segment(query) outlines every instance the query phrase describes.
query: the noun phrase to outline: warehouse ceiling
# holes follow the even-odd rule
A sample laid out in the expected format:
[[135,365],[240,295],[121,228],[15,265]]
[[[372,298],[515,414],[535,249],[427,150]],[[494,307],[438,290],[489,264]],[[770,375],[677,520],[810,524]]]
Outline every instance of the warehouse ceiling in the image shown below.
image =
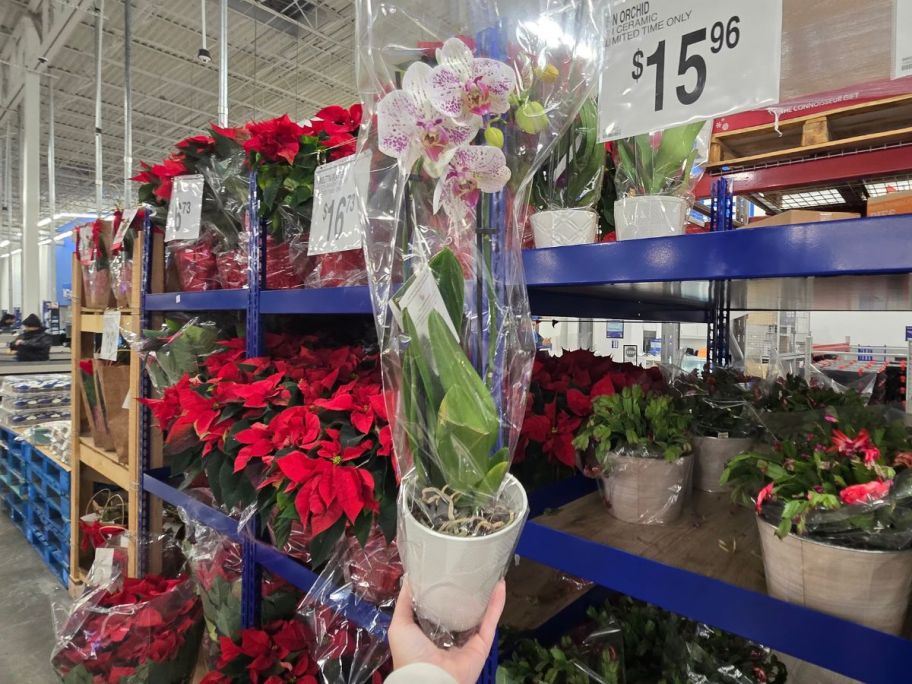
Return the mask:
[[[124,188],[124,0],[11,0],[0,0],[0,68],[17,68],[13,48],[24,18],[30,17],[41,27],[43,11],[73,17],[45,67],[41,69],[41,217],[50,217],[47,195],[48,92],[54,88],[57,213],[77,213],[94,211],[95,183],[94,115],[95,111],[95,7],[103,8],[102,90],[103,186],[105,206],[112,207],[122,201]],[[353,59],[354,3],[349,0],[229,0],[229,123],[286,114],[305,119],[329,103],[349,104],[356,100]],[[205,0],[207,43],[213,61],[207,65],[196,59],[202,40],[201,0],[133,0],[132,78],[133,82],[133,154],[135,170],[139,160],[159,162],[178,140],[199,132],[218,117],[219,0]],[[19,229],[19,113],[4,101],[0,110],[0,137],[10,125],[12,145],[13,187],[13,241]],[[10,231],[4,214],[4,232]]]

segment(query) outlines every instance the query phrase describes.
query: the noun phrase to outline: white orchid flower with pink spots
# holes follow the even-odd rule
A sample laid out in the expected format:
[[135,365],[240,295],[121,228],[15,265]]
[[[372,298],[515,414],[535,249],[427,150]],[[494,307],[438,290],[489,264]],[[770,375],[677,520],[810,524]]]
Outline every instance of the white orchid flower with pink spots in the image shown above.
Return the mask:
[[433,69],[428,82],[428,94],[433,105],[442,113],[452,118],[457,122],[480,127],[484,116],[490,114],[502,114],[510,109],[509,96],[516,86],[516,76],[512,68],[505,63],[491,59],[474,57],[471,50],[459,38],[450,38],[437,51],[438,66]]
[[380,102],[377,108],[379,148],[383,153],[400,160],[406,169],[410,169],[420,157],[430,162],[425,168],[436,177],[458,147],[469,142],[477,133],[478,125],[459,125],[435,109],[430,101],[427,85],[432,69],[426,63],[416,62],[409,67],[403,78],[403,89],[389,92]]
[[500,192],[511,177],[510,169],[506,165],[505,155],[500,149],[490,146],[467,146],[456,151],[436,186],[434,196],[434,212],[436,213],[442,205],[446,214],[453,220],[461,220],[473,215],[481,193],[491,193]]

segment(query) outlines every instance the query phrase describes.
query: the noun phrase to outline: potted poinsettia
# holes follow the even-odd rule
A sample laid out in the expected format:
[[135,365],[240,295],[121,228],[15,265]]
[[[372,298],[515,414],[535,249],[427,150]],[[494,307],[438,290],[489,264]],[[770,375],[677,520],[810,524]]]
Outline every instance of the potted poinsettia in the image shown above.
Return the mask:
[[912,579],[912,433],[900,415],[882,407],[844,406],[824,409],[823,416],[808,432],[775,443],[770,449],[743,454],[729,462],[722,479],[732,485],[734,500],[755,503],[769,594],[884,631],[899,633],[904,622]]
[[[591,97],[583,105],[572,126],[565,132],[536,176],[533,185],[533,201],[537,210],[530,218],[534,234],[535,246],[541,248],[595,242],[598,234],[599,217],[594,208],[602,192],[606,153],[604,144],[599,142],[597,101]],[[543,74],[543,79],[550,77]]]
[[689,487],[692,461],[688,416],[675,403],[671,396],[645,392],[639,385],[633,385],[616,394],[599,397],[593,401],[592,415],[574,441],[574,445],[585,453],[584,473],[599,478],[603,494],[612,516],[626,522],[645,524],[662,524],[672,522],[680,516]]
[[[447,646],[460,643],[477,629],[492,590],[504,572],[529,509],[525,491],[508,469],[519,435],[532,356],[531,329],[520,247],[532,177],[594,89],[601,42],[596,15],[569,2],[554,3],[546,18],[533,7],[522,10],[493,3],[490,16],[477,12],[474,26],[464,26],[467,13],[455,5],[440,6],[441,21],[467,28],[464,36],[437,36],[422,4],[405,0],[389,4],[390,12],[373,13],[362,3],[362,96],[366,109],[359,146],[371,153],[370,191],[360,200],[367,216],[365,251],[383,364],[383,382],[401,480],[399,503],[399,545],[419,622],[437,643]],[[550,41],[529,31],[527,22],[550,21],[560,15],[567,43]],[[422,46],[440,41],[435,51],[400,50],[418,40]],[[481,39],[470,38],[476,28]]]
[[694,461],[693,484],[695,490],[711,492],[721,491],[720,477],[727,463],[734,457],[751,449],[760,431],[759,425],[753,405],[752,380],[735,369],[716,368],[699,374],[695,371],[676,380],[675,389],[680,392],[692,419]]
[[666,236],[682,233],[692,200],[691,193],[702,172],[693,172],[701,150],[707,148],[710,125],[700,121],[656,132],[618,140],[613,143],[613,153],[616,166],[615,180],[618,199],[614,204],[615,227],[618,240]]

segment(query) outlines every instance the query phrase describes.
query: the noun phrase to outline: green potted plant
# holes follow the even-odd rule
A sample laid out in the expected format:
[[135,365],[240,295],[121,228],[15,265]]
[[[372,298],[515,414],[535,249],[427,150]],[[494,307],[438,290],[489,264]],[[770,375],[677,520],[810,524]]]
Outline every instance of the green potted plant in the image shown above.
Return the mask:
[[719,482],[725,466],[733,457],[750,450],[753,446],[759,430],[753,403],[751,379],[735,369],[717,368],[699,375],[696,371],[679,379],[674,383],[690,412],[694,460],[693,486],[696,490],[710,492],[722,491],[724,487]]
[[[460,26],[464,36],[439,35],[427,16],[427,4],[416,0],[393,0],[385,13],[371,13],[361,1],[361,93],[365,108],[359,146],[371,154],[368,192],[358,191],[366,221],[365,254],[383,367],[383,385],[401,482],[398,514],[399,546],[418,621],[434,642],[447,647],[462,643],[477,630],[494,587],[507,569],[529,508],[525,491],[508,469],[519,438],[532,363],[532,332],[520,244],[534,175],[595,89],[602,41],[593,7],[578,7],[568,0],[549,4],[548,11],[561,13],[566,42],[549,41],[528,32],[529,23],[548,19],[538,5],[489,4],[499,20],[493,29],[487,14],[444,2],[435,16],[443,26]],[[418,40],[438,43],[428,54],[398,48]],[[528,47],[520,54],[506,57],[518,40]],[[547,67],[535,72],[530,54]],[[484,32],[484,42],[467,38]]]
[[606,152],[604,144],[598,141],[598,112],[596,99],[588,99],[584,103],[573,124],[557,142],[549,158],[536,175],[533,185],[533,203],[537,211],[530,217],[536,248],[592,243],[596,241],[599,218],[594,207],[600,196],[604,177]]
[[622,240],[665,236],[682,233],[691,201],[691,192],[700,174],[694,174],[694,168],[701,147],[705,146],[710,126],[701,121],[653,133],[617,140],[614,144],[614,159],[617,167],[615,176],[618,198],[614,206],[617,239]]
[[593,401],[592,416],[574,440],[574,446],[585,453],[586,473],[599,477],[602,485],[601,489],[612,516],[626,522],[645,524],[662,524],[672,522],[680,516],[690,480],[692,460],[688,430],[689,418],[675,403],[670,395],[648,394],[638,385],[625,388],[618,394],[600,396]]
[[756,506],[768,592],[773,596],[892,633],[899,633],[904,622],[912,580],[912,436],[901,413],[880,407],[849,406],[826,409],[810,430],[774,444],[769,450],[749,452],[733,459],[726,468],[721,481],[731,483],[735,500]]

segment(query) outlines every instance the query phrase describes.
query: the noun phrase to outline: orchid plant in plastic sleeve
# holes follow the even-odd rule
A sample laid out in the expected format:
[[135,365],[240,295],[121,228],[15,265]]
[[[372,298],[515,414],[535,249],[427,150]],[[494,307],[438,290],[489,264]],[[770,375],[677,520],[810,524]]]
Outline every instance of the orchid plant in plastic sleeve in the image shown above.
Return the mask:
[[457,644],[476,631],[494,586],[504,573],[528,510],[525,492],[508,470],[522,424],[532,359],[531,323],[521,255],[521,239],[534,174],[594,91],[601,53],[602,2],[485,0],[462,3],[424,3],[417,0],[361,1],[358,6],[359,81],[366,112],[360,138],[361,153],[370,155],[371,171],[367,194],[360,198],[367,218],[365,252],[382,355],[383,378],[400,476],[399,543],[418,618],[427,633],[441,645]]

